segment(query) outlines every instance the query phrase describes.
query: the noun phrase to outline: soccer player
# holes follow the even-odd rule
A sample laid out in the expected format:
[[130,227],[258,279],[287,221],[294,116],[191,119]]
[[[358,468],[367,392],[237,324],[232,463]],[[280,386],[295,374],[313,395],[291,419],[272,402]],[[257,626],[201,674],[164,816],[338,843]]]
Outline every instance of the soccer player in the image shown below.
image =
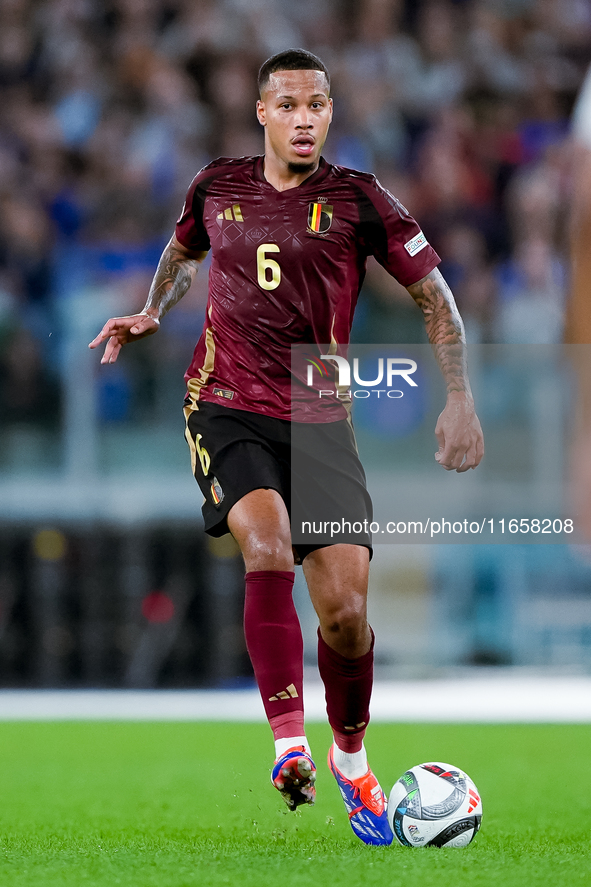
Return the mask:
[[[482,435],[466,374],[463,327],[451,293],[436,266],[440,260],[407,210],[370,175],[330,165],[320,156],[333,114],[328,72],[321,60],[304,50],[288,50],[270,58],[260,67],[257,115],[265,136],[265,156],[216,160],[199,172],[191,185],[176,229],[160,260],[144,310],[136,315],[110,319],[89,347],[106,342],[102,363],[114,363],[123,345],[156,332],[164,315],[187,291],[200,264],[212,250],[206,323],[187,374],[186,430],[195,476],[204,495],[205,531],[216,537],[230,531],[240,547],[246,565],[244,626],[247,646],[275,742],[276,759],[270,778],[291,809],[314,802],[316,770],[304,729],[302,635],[292,599],[295,557],[301,564],[319,621],[318,660],[334,742],[329,752],[329,767],[337,780],[354,833],[367,844],[388,844],[392,840],[383,793],[367,762],[363,739],[369,719],[374,639],[366,614],[371,538],[291,547],[290,435],[292,415],[291,346],[303,343],[345,348],[368,254],[373,256],[408,289],[421,309],[447,385],[447,402],[435,428],[440,450],[435,457],[445,469],[463,472],[478,465],[483,453]],[[335,513],[346,508],[371,519],[371,506],[350,423],[341,413],[334,421],[320,421],[313,428],[320,444],[330,446],[331,464],[311,469],[301,496],[332,497]]]

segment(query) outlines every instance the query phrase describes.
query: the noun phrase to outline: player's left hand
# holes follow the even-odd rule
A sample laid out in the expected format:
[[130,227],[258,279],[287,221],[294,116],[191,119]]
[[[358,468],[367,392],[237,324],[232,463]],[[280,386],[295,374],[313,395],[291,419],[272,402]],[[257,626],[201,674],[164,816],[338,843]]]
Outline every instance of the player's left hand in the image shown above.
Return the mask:
[[483,435],[480,423],[475,411],[472,398],[464,392],[450,392],[446,405],[438,419],[435,431],[439,449],[435,456],[436,461],[444,468],[449,471],[454,470],[460,473],[477,467],[484,454],[484,446]]

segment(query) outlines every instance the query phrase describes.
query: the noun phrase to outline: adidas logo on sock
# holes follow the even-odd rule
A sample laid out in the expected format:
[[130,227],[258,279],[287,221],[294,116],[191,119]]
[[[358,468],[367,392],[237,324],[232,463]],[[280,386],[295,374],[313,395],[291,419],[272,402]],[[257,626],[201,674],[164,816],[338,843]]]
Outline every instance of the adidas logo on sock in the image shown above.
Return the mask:
[[222,211],[218,213],[217,218],[219,221],[224,219],[230,221],[242,222],[244,221],[240,206],[237,202],[231,207],[229,207]]
[[296,688],[293,683],[284,690],[271,697],[270,697],[268,701],[275,701],[284,700],[292,698],[298,698],[299,695]]
[[344,730],[348,731],[352,731],[358,729],[360,729],[367,725],[365,721],[364,721],[352,726],[346,726],[345,725]]

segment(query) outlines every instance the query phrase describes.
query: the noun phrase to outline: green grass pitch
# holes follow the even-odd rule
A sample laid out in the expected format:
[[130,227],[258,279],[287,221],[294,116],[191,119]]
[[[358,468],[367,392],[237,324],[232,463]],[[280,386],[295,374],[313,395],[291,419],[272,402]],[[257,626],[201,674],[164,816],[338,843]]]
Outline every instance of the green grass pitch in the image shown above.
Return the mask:
[[291,815],[268,782],[273,748],[266,724],[153,723],[84,723],[0,723],[0,887],[115,887],[204,887],[229,884],[238,887],[372,885],[436,887],[522,887],[591,884],[591,726],[528,725],[372,725],[366,740],[370,760],[385,789],[409,766],[433,759],[459,765],[471,775],[483,795],[483,830],[467,849],[366,848],[351,832],[337,788],[324,763],[330,733],[324,725],[312,725],[308,732],[319,769],[317,805]]

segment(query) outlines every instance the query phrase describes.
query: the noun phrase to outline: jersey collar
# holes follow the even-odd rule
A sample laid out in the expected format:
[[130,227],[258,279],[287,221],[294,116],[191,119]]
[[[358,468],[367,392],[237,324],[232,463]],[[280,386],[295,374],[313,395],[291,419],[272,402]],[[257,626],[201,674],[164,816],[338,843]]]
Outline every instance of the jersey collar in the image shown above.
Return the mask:
[[267,180],[264,175],[264,155],[259,155],[254,158],[254,178],[260,182],[265,184],[275,192],[282,195],[298,192],[312,184],[316,184],[324,179],[330,172],[330,164],[327,163],[321,155],[318,168],[312,175],[306,179],[299,185],[285,191],[278,191]]

